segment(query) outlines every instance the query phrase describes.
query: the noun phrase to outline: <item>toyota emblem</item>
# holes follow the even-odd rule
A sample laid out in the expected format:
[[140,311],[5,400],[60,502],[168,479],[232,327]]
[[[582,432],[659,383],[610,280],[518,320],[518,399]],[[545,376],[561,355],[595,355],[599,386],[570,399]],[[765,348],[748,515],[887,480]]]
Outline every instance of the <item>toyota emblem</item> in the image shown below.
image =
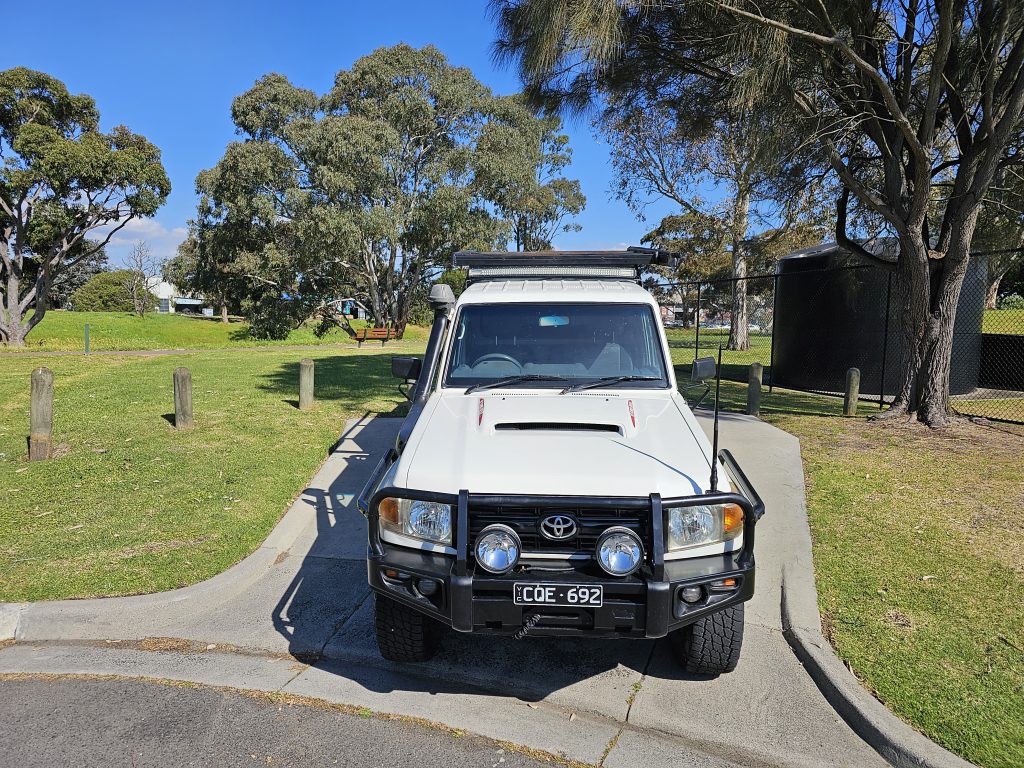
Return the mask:
[[540,531],[543,536],[549,540],[560,541],[572,538],[576,535],[578,526],[576,521],[573,517],[566,515],[552,515],[543,519],[540,524]]

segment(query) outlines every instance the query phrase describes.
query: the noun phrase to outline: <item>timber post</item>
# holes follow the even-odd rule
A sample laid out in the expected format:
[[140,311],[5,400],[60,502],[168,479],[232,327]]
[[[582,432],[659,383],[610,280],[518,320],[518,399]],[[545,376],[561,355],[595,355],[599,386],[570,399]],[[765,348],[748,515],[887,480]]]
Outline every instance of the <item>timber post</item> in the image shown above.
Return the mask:
[[749,365],[748,374],[747,403],[747,414],[760,417],[760,405],[762,389],[763,365],[757,361]]
[[31,377],[31,397],[30,434],[28,440],[28,461],[44,460],[50,458],[52,451],[53,385],[53,372],[44,366],[33,370]]
[[314,397],[314,361],[308,358],[300,360],[299,367],[299,410],[308,410],[313,407]]
[[179,430],[190,429],[194,424],[193,417],[192,380],[190,370],[184,367],[179,367],[174,370],[173,379],[173,390],[175,417],[175,427]]
[[852,367],[847,370],[846,377],[846,385],[844,399],[843,412],[844,416],[856,416],[858,403],[861,373],[857,367]]

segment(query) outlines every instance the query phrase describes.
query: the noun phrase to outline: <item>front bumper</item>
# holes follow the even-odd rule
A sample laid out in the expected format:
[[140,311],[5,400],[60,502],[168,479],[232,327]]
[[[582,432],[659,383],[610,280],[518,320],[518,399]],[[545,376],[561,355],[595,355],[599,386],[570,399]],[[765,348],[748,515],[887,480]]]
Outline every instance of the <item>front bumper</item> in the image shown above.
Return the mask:
[[[740,493],[717,493],[662,501],[656,494],[647,499],[622,499],[472,495],[463,490],[457,498],[426,492],[368,486],[369,491],[361,500],[369,519],[368,582],[374,591],[410,606],[460,631],[512,635],[526,631],[535,635],[575,635],[658,638],[690,624],[707,615],[752,598],[754,587],[754,528],[765,507],[730,454],[722,450],[721,458]],[[554,507],[570,503],[601,507],[630,505],[649,510],[651,516],[652,550],[644,567],[632,576],[617,579],[601,571],[594,561],[523,561],[509,574],[493,575],[475,567],[469,555],[469,507],[543,503]],[[691,559],[665,560],[663,527],[664,509],[684,504],[738,503],[745,512],[743,548],[735,552]],[[380,540],[376,515],[378,501],[389,494],[451,503],[457,511],[454,540],[455,556],[411,549]],[[515,582],[603,585],[604,599],[601,607],[520,606],[513,602],[513,586]],[[693,604],[682,600],[681,591],[688,586],[702,586],[702,598]],[[713,583],[734,578],[733,588],[715,588]],[[418,589],[422,580],[434,582],[433,589]]]
[[[663,581],[642,573],[623,579],[596,575],[586,565],[558,571],[524,570],[499,576],[470,572],[460,576],[452,556],[416,551],[385,543],[383,554],[372,553],[368,560],[368,579],[372,590],[414,607],[459,631],[511,635],[526,629],[534,635],[588,635],[600,637],[656,638],[695,622],[703,616],[750,599],[754,589],[754,562],[740,564],[735,554],[667,562]],[[520,606],[513,603],[513,584],[517,582],[603,585],[604,599],[602,607]],[[704,597],[698,604],[687,604],[680,596],[684,586],[702,586]],[[430,579],[440,585],[433,594],[424,597],[415,586],[420,579]],[[736,587],[726,592],[710,591],[709,584],[728,578],[736,579]],[[388,571],[399,576],[389,578]]]

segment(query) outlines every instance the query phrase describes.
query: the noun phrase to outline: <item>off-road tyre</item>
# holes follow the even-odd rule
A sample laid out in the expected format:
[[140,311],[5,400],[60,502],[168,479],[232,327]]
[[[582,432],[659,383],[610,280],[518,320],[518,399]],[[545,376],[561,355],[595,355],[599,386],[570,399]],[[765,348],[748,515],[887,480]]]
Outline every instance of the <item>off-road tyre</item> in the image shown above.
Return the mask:
[[744,605],[739,604],[711,614],[684,628],[670,633],[669,638],[677,661],[691,674],[715,676],[734,671],[740,658],[744,628]]
[[428,660],[434,656],[438,648],[440,640],[440,625],[434,620],[412,608],[376,593],[374,597],[376,639],[381,656],[389,661],[402,662],[420,662]]

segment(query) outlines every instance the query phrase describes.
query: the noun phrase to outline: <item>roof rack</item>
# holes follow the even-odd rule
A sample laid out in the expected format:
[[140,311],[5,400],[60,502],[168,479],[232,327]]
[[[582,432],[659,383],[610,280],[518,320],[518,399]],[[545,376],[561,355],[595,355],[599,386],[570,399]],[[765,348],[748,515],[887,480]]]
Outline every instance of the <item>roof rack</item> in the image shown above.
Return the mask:
[[653,265],[672,265],[678,259],[675,254],[660,249],[633,246],[621,251],[582,250],[578,251],[529,251],[517,252],[497,251],[493,252],[459,251],[453,255],[453,266],[468,269],[467,282],[475,282],[480,280],[517,278],[524,279],[556,278],[640,280],[643,272]]

